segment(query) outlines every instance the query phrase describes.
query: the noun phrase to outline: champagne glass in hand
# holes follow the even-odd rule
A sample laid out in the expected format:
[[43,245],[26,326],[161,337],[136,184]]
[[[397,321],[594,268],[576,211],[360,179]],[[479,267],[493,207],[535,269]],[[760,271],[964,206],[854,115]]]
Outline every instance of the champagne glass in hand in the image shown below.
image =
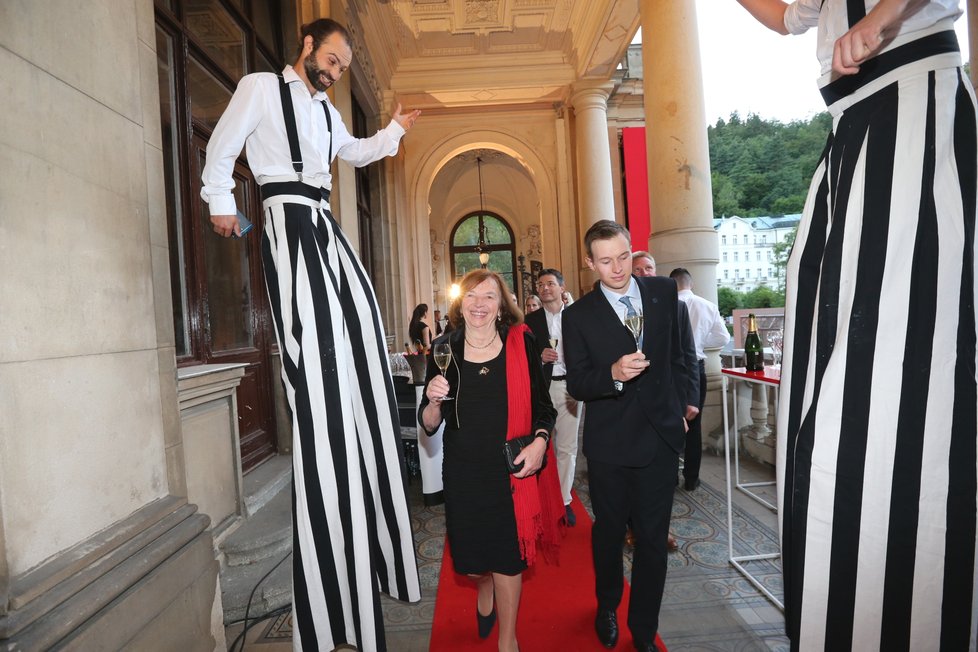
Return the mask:
[[[433,353],[434,360],[444,376],[452,358],[452,354],[450,346],[448,343],[440,343],[435,346]],[[442,397],[442,401],[453,400],[453,397],[447,396]]]
[[637,351],[638,350],[644,326],[644,317],[642,311],[635,311],[634,313],[627,316],[626,315],[624,323],[635,339]]

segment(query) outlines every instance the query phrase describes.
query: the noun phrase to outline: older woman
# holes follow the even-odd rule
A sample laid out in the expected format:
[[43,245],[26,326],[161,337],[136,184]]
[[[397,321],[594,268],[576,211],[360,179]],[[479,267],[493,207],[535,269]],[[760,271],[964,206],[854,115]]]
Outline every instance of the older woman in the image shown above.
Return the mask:
[[[441,344],[449,345],[452,356],[444,376],[430,363],[424,396],[419,411],[419,421],[430,434],[445,420],[443,473],[447,532],[456,572],[470,575],[478,589],[477,608],[478,634],[485,639],[499,614],[499,651],[517,650],[516,623],[524,569],[534,562],[539,548],[555,547],[558,542],[558,522],[563,512],[553,459],[539,472],[546,456],[554,456],[547,448],[555,415],[544,380],[538,347],[500,275],[482,268],[468,273],[461,281],[461,296],[448,310],[452,331],[434,340],[436,355]],[[514,460],[522,469],[510,475],[503,451],[504,441],[533,433],[537,436]]]
[[529,314],[535,311],[540,309],[542,305],[540,298],[534,294],[530,294],[526,299],[524,305],[524,313]]

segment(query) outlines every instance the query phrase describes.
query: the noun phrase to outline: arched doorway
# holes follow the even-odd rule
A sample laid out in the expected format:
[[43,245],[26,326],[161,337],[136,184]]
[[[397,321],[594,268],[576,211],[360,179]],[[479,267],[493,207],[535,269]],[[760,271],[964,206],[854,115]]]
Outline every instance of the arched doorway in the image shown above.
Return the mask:
[[453,228],[449,242],[452,279],[457,280],[470,270],[480,268],[479,251],[479,233],[484,232],[485,245],[481,248],[489,254],[487,268],[499,273],[515,293],[514,279],[516,267],[515,237],[512,228],[502,217],[489,211],[476,211],[465,216]]

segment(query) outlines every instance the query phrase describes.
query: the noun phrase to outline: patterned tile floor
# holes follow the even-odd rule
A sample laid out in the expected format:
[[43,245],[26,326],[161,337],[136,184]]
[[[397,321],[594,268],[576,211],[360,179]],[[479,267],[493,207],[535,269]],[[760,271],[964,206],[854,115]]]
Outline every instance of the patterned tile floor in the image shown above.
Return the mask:
[[[705,451],[701,473],[702,484],[695,492],[676,491],[671,529],[679,542],[680,550],[670,554],[666,588],[660,618],[660,631],[671,652],[716,651],[788,651],[788,641],[783,635],[783,614],[727,562],[724,458]],[[388,647],[392,652],[422,652],[428,649],[445,531],[443,506],[423,507],[419,482],[415,480],[409,490],[423,599],[418,604],[405,604],[383,597]],[[776,517],[771,511],[736,491],[734,517],[735,555],[776,551]],[[287,614],[260,623],[248,632],[244,649],[256,652],[274,652],[291,649],[291,620]],[[779,561],[749,563],[766,587],[779,597],[782,591]],[[742,468],[742,481],[773,480],[773,468],[745,461]],[[579,497],[590,513],[590,502],[582,457],[575,486]],[[627,546],[624,555],[626,574],[630,576],[632,551]],[[241,631],[240,625],[226,630],[229,645]],[[757,491],[772,501],[775,493],[772,486]]]

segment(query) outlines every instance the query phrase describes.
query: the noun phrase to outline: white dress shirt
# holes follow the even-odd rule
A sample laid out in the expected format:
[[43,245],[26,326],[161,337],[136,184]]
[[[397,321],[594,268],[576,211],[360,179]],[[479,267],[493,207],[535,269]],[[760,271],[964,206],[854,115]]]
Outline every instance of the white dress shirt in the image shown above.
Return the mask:
[[628,296],[634,309],[640,313],[644,312],[641,294],[636,280],[633,276],[628,287],[623,293],[618,293],[606,287],[603,283],[599,283],[599,288],[614,310],[616,314],[623,324],[627,315],[627,307],[620,301],[623,296]]
[[[823,75],[831,72],[832,60],[835,41],[849,30],[847,0],[796,0],[787,7],[784,18],[785,28],[792,34],[800,34],[812,27],[818,26],[817,55]],[[952,29],[954,20],[962,14],[958,0],[929,0],[916,3],[918,8],[909,10],[907,16],[900,22],[898,32],[885,34],[888,42],[880,52],[884,52],[914,38],[913,34],[946,23],[938,29]],[[867,13],[877,5],[880,0],[867,0],[866,5]]]
[[[201,198],[208,203],[210,215],[234,215],[236,208],[232,191],[234,184],[232,173],[235,162],[244,145],[249,166],[258,182],[296,180],[282,109],[279,78],[273,73],[253,73],[242,78],[208,143],[206,162],[202,175]],[[330,162],[327,158],[330,147],[329,131],[321,102],[326,101],[331,115],[333,138],[332,153],[355,166],[360,167],[397,152],[404,129],[395,121],[369,138],[357,139],[348,132],[340,115],[323,92],[311,93],[292,67],[287,65],[282,73],[291,93],[303,165],[302,177],[304,182],[317,187],[331,188]]]
[[687,307],[698,360],[705,360],[704,348],[722,348],[729,340],[730,336],[719,313],[717,306],[711,302],[694,294],[690,289],[678,291],[678,298],[685,303]]
[[[553,363],[552,375],[557,376],[563,376],[567,374],[563,351],[562,324],[562,315],[565,305],[561,303],[561,309],[556,313],[552,313],[545,307],[541,308],[544,312],[546,319],[550,338],[557,339],[557,346],[555,347],[558,357],[557,361]],[[550,343],[543,343],[548,346]]]

